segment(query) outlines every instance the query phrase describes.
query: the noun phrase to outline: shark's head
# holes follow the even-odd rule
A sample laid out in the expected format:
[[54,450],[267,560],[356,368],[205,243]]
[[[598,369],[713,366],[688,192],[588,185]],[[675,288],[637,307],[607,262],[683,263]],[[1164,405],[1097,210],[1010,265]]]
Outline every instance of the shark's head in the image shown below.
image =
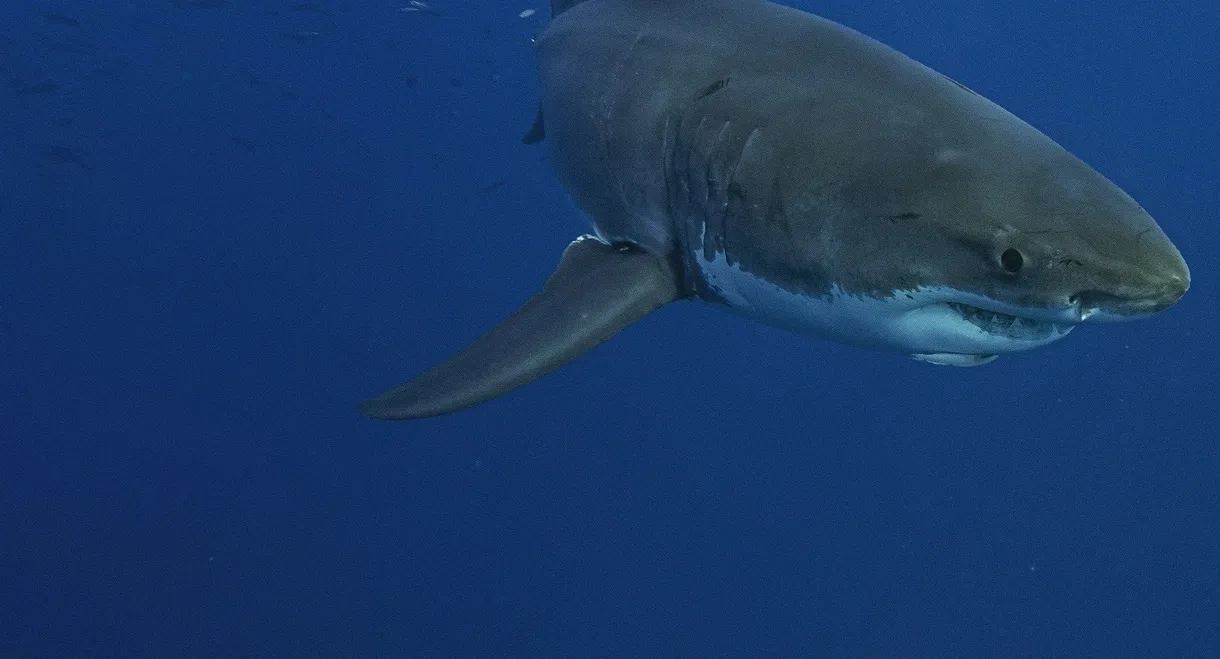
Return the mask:
[[[998,355],[1041,347],[1062,338],[1083,322],[1140,318],[1170,307],[1188,290],[1191,276],[1181,255],[1146,210],[1110,181],[1032,127],[954,83],[944,80],[930,93],[872,99],[869,90],[845,97],[840,104],[791,103],[798,110],[763,131],[785,136],[763,147],[749,140],[740,161],[777,164],[756,180],[743,179],[744,202],[729,199],[728,207],[754,217],[747,231],[708,225],[697,228],[694,257],[706,288],[696,292],[765,322],[850,343],[895,350],[931,362],[964,366],[986,363]],[[739,165],[741,178],[754,171]]]
[[838,223],[840,244],[856,244],[861,267],[839,287],[848,294],[881,303],[867,313],[874,318],[873,340],[930,362],[959,365],[986,363],[996,355],[1035,348],[1062,338],[1081,322],[1137,319],[1169,308],[1188,290],[1190,273],[1179,251],[1145,210],[1113,183],[1047,138],[1014,118],[1010,121],[965,121],[930,136],[926,125],[911,128],[917,133],[868,167],[878,167],[866,196],[853,196],[850,182],[838,194],[849,202],[854,222]]

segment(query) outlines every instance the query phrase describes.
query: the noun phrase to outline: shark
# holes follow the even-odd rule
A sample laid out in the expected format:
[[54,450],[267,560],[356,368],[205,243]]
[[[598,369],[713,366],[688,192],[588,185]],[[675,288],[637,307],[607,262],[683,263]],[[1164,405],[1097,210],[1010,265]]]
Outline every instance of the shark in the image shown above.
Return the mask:
[[1190,287],[1190,271],[1179,251],[1148,212],[1116,185],[1035,128],[962,84],[852,29],[815,15],[763,0],[552,0],[552,19],[536,41],[541,100],[537,119],[524,141],[544,142],[561,184],[593,226],[569,245],[538,294],[469,347],[406,383],[360,404],[361,412],[377,419],[421,419],[469,408],[529,383],[576,358],[661,307],[678,300],[698,300],[791,332],[903,354],[935,365],[972,366],[1060,341],[1082,324],[1144,318],[1173,306]]

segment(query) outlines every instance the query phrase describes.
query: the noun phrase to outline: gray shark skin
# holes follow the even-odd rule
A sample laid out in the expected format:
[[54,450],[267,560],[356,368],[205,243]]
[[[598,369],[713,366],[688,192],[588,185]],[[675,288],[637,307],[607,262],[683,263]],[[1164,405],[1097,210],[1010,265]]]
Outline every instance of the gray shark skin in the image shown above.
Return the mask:
[[1189,288],[1190,270],[1157,223],[1127,194],[1043,134],[978,94],[868,37],[820,17],[761,0],[567,0],[553,3],[553,20],[537,44],[542,96],[539,118],[527,141],[545,141],[560,181],[591,221],[596,234],[575,241],[541,293],[472,346],[411,382],[362,404],[361,412],[379,419],[424,418],[470,407],[527,383],[574,359],[635,321],[674,299],[698,299],[791,331],[901,353],[933,363],[967,366],[1055,342],[1082,323],[1145,317],[1172,306]]

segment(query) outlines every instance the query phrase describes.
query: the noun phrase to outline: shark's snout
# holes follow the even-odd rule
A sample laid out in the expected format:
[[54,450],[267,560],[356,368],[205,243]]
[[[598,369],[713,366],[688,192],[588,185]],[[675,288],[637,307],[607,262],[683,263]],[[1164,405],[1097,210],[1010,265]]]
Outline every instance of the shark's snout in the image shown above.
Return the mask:
[[1084,290],[1072,296],[1072,302],[1078,305],[1082,320],[1125,320],[1137,318],[1164,311],[1174,305],[1189,290],[1191,278],[1188,266],[1174,247],[1169,245],[1169,253],[1153,265],[1128,274],[1121,285],[1111,290]]

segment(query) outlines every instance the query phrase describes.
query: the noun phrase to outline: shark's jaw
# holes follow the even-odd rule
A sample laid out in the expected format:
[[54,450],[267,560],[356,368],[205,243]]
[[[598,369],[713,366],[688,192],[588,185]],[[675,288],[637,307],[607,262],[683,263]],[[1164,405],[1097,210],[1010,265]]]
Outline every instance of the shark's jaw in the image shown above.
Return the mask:
[[[1056,309],[1016,307],[995,301],[978,295],[947,288],[935,289],[922,289],[912,296],[917,300],[926,296],[934,300],[943,296],[943,301],[932,302],[907,313],[917,316],[916,323],[925,323],[930,331],[940,330],[945,334],[948,344],[961,347],[952,337],[966,338],[977,346],[968,351],[910,352],[912,358],[936,364],[958,366],[976,366],[992,362],[999,354],[1027,350],[1046,345],[1065,337],[1082,319],[1077,307],[1071,306]],[[983,353],[977,350],[989,345],[995,347]]]
[[978,294],[941,286],[926,286],[877,296],[851,293],[836,286],[820,297],[791,291],[729,263],[719,253],[711,260],[701,260],[699,265],[708,289],[734,312],[789,331],[822,337],[843,343],[897,351],[923,361],[942,365],[971,366],[988,363],[999,355],[1035,349],[1062,339],[1083,320],[1078,304],[1054,308],[1016,306]]

